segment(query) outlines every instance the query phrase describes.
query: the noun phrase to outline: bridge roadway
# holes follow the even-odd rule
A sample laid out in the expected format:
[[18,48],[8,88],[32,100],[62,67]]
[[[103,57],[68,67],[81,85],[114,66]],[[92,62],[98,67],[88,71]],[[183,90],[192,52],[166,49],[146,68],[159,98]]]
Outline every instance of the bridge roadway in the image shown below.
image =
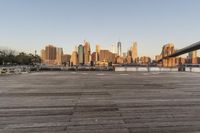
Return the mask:
[[200,131],[200,87],[200,77],[199,73],[178,73],[174,72],[170,73],[130,73],[108,72],[43,72],[41,73],[35,73],[18,75],[0,76],[0,133],[29,133],[33,132],[48,133],[141,133],[154,132],[169,133],[178,132],[183,133],[187,133]]
[[200,41],[198,42],[197,42],[188,46],[178,50],[174,53],[172,54],[162,58],[163,59],[158,60],[158,62],[160,62],[164,59],[169,59],[167,58],[175,57],[188,53],[192,51],[199,50],[200,48]]

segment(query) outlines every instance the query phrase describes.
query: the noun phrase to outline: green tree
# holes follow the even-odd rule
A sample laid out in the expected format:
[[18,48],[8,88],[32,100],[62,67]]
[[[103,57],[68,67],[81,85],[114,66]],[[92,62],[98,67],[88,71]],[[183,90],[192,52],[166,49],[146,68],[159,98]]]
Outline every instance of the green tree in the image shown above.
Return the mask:
[[25,65],[29,65],[33,64],[32,65],[36,63],[41,63],[41,59],[40,56],[36,55],[36,56],[30,53],[31,54],[27,54],[23,52],[22,52],[18,54],[16,54],[16,52],[12,50],[0,50],[0,65],[6,64],[5,65],[9,64],[14,65],[12,64]]

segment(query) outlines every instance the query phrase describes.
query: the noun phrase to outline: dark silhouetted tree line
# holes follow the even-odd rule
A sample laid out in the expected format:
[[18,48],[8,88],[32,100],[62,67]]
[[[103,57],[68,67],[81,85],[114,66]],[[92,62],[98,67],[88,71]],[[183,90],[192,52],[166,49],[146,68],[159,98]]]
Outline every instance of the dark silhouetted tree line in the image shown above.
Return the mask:
[[39,63],[41,62],[41,58],[37,55],[36,56],[32,54],[27,54],[23,52],[16,54],[17,53],[13,50],[1,50],[0,48],[0,65],[34,65],[35,63]]

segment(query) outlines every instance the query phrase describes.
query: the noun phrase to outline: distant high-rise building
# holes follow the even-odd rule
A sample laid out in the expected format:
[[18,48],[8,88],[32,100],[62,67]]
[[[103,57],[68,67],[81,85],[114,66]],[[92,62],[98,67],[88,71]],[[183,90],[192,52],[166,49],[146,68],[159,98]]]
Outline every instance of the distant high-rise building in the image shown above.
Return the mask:
[[52,45],[49,45],[45,47],[46,48],[41,50],[41,55],[42,63],[46,64],[55,65],[61,65],[62,63],[63,50],[62,48],[58,48]]
[[46,57],[46,52],[43,48],[41,51],[41,56],[40,54],[41,59],[41,62],[44,63],[45,63]]
[[117,45],[117,54],[118,56],[122,56],[122,49],[121,42],[118,42]]
[[137,42],[133,42],[132,46],[131,47],[131,52],[132,56],[131,54],[132,58],[133,63],[137,63],[136,60],[138,56],[137,47]]
[[91,60],[92,62],[96,62],[96,54],[97,56],[96,52],[93,52],[91,55]]
[[142,56],[141,58],[140,56],[140,64],[144,65],[148,65],[151,61],[151,58],[146,56]]
[[84,49],[83,45],[80,44],[78,47],[78,60],[80,65],[83,65],[84,63]]
[[131,64],[132,62],[132,58],[129,54],[127,57],[127,64]]
[[65,54],[62,56],[62,63],[69,63],[71,58],[71,55]]
[[61,48],[56,48],[56,63],[57,65],[61,65],[62,63],[63,49]]
[[49,60],[55,60],[56,58],[56,47],[53,46],[53,45],[49,45],[45,47],[46,55],[46,59]]
[[78,55],[77,51],[73,51],[72,55],[71,56],[70,63],[71,61],[70,65],[71,63],[71,66],[78,65]]
[[100,45],[96,45],[96,54],[95,58],[96,56],[96,61],[99,61],[99,56],[101,47],[100,49]]
[[50,64],[55,64],[56,56],[56,47],[53,46],[53,45],[49,45],[45,47],[46,59],[47,63]]
[[119,64],[123,64],[124,62],[124,58],[119,56],[117,56],[116,59],[116,63]]
[[115,54],[114,54],[108,50],[100,50],[100,56],[99,57],[101,58],[99,58],[101,62],[103,61],[110,62],[114,63],[115,61]]
[[131,56],[132,59],[132,51],[129,49],[127,52],[127,56]]
[[127,64],[131,64],[132,62],[132,52],[130,48],[127,52],[127,59],[126,57],[127,61]]
[[86,64],[90,64],[91,58],[91,51],[89,42],[85,41],[84,42],[84,63]]
[[191,51],[193,52],[189,52],[188,59],[189,57],[189,63],[194,64],[198,64],[197,53],[197,51]]

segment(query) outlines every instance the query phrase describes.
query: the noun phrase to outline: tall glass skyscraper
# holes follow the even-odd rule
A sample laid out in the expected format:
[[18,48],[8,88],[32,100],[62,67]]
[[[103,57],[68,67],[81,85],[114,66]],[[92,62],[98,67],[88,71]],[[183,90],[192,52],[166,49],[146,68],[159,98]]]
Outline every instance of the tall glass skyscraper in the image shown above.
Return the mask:
[[122,50],[121,43],[120,40],[117,44],[117,52],[118,56],[122,56]]
[[86,41],[84,41],[84,64],[90,64],[91,58],[91,54],[90,43]]
[[80,44],[78,47],[78,60],[80,65],[83,65],[84,63],[84,49],[83,45]]
[[136,59],[138,58],[137,46],[137,42],[133,42],[132,47],[131,45],[131,50],[132,56],[131,54],[132,58],[133,63],[137,63]]

